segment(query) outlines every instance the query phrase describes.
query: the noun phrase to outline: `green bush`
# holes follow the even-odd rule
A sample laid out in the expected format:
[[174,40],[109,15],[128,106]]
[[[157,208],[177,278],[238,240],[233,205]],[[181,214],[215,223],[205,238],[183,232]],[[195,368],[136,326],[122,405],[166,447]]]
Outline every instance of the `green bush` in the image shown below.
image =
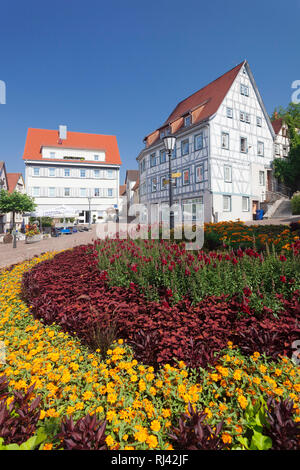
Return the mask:
[[295,216],[296,215],[300,214],[300,192],[295,192],[291,200],[292,212]]

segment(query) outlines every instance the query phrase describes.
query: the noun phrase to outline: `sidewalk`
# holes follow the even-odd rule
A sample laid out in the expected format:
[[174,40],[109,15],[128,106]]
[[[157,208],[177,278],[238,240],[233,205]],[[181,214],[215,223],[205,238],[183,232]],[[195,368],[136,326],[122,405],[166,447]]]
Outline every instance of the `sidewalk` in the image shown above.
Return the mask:
[[92,231],[88,232],[80,232],[69,235],[61,235],[60,237],[48,238],[32,244],[25,244],[25,241],[17,241],[17,248],[14,249],[11,244],[0,243],[0,269],[19,263],[45,252],[54,251],[58,251],[74,247],[83,244],[87,244],[92,242],[92,240],[96,238],[96,227],[92,225]]

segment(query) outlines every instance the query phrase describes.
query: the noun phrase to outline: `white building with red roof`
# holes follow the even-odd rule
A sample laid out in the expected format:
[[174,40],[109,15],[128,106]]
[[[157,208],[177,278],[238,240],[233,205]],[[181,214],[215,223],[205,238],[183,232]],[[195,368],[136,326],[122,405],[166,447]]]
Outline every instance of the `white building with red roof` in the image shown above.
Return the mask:
[[281,118],[276,117],[276,119],[272,121],[272,125],[275,133],[274,158],[284,158],[288,157],[290,146],[288,127],[287,123]]
[[268,177],[272,171],[274,131],[247,61],[244,61],[231,70],[179,103],[161,127],[147,135],[144,139],[145,147],[137,157],[139,165],[140,202],[148,206],[148,214],[158,214],[157,206],[167,207],[169,198],[168,171],[168,158],[164,148],[163,137],[171,134],[176,136],[176,147],[172,157],[172,174],[181,175],[173,180],[173,199],[182,209],[187,204],[192,205],[191,219],[195,218],[195,203],[204,203],[204,222],[218,221],[241,220],[245,221],[253,219],[253,215],[265,199]]
[[105,215],[105,211],[119,205],[119,173],[121,161],[116,137],[110,135],[90,134],[78,132],[69,132],[65,126],[60,126],[58,130],[34,129],[28,129],[23,158],[26,166],[25,175],[26,189],[28,194],[34,197],[39,209],[46,211],[63,205],[68,206],[79,211],[78,219],[80,223],[86,223],[96,221]]

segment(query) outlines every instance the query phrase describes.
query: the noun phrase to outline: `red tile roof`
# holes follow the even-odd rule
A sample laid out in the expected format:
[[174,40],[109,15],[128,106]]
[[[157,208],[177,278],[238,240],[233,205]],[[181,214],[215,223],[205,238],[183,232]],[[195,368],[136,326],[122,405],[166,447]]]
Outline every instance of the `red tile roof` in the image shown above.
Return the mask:
[[[58,130],[34,129],[29,127],[27,135],[23,157],[24,160],[34,160],[53,161],[53,159],[42,159],[42,155],[41,152],[42,146],[46,146],[60,148],[67,148],[91,150],[102,150],[106,152],[105,163],[108,164],[115,164],[120,165],[121,161],[116,136],[108,135],[89,134],[85,133],[67,131],[67,139],[63,140],[61,144],[59,143],[59,134]],[[102,164],[105,162],[90,161],[84,160],[88,163],[97,163]],[[63,159],[66,161],[70,161],[74,162],[74,160]]]
[[[190,96],[179,103],[172,112],[160,129],[166,126],[199,108],[199,112],[194,112],[194,117],[193,124],[200,122],[207,119],[217,112],[218,109],[242,67],[246,61],[243,61],[238,65]],[[174,133],[184,124],[182,122],[179,127],[177,127]],[[146,138],[153,133],[153,132],[146,137]],[[152,139],[151,145],[154,141]]]
[[22,175],[22,173],[7,173],[7,179],[8,189],[9,193],[12,193],[15,189],[19,180],[19,179]]
[[119,190],[119,195],[122,196],[126,193],[126,185],[124,184],[125,185],[120,185]]
[[272,121],[272,124],[274,131],[276,135],[278,134],[283,124],[283,119],[281,118],[279,118]]
[[127,170],[125,180],[125,184],[127,181],[128,178],[131,181],[137,181],[139,177],[139,171],[137,170]]

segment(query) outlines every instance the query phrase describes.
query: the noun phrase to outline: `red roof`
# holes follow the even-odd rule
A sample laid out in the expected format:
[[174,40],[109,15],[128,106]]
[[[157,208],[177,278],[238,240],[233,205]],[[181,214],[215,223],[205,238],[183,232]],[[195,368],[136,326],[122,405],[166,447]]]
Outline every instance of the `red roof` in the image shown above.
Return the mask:
[[[106,164],[115,164],[120,165],[121,161],[116,136],[106,135],[91,134],[67,131],[67,138],[59,143],[59,134],[58,130],[34,129],[29,127],[27,135],[23,157],[24,160],[34,160],[53,161],[53,159],[43,159],[41,153],[42,147],[45,146],[60,148],[68,148],[90,150],[104,150],[106,155],[105,160]],[[103,164],[105,162],[90,161],[85,160],[85,162]],[[75,161],[71,159],[64,159],[64,161]]]
[[126,185],[124,184],[125,185],[120,185],[119,190],[119,195],[122,196],[126,193]]
[[19,180],[19,179],[22,175],[22,173],[7,173],[7,181],[8,189],[9,193],[12,193],[15,189]]
[[281,118],[279,118],[272,121],[272,125],[275,133],[277,135],[280,131],[281,128],[283,124],[283,119]]
[[193,124],[200,122],[207,119],[211,116],[216,113],[221,104],[234,81],[245,62],[245,60],[238,65],[190,96],[179,103],[169,116],[161,128],[162,128],[202,106],[202,109],[200,113],[195,113],[195,120],[193,120]]

